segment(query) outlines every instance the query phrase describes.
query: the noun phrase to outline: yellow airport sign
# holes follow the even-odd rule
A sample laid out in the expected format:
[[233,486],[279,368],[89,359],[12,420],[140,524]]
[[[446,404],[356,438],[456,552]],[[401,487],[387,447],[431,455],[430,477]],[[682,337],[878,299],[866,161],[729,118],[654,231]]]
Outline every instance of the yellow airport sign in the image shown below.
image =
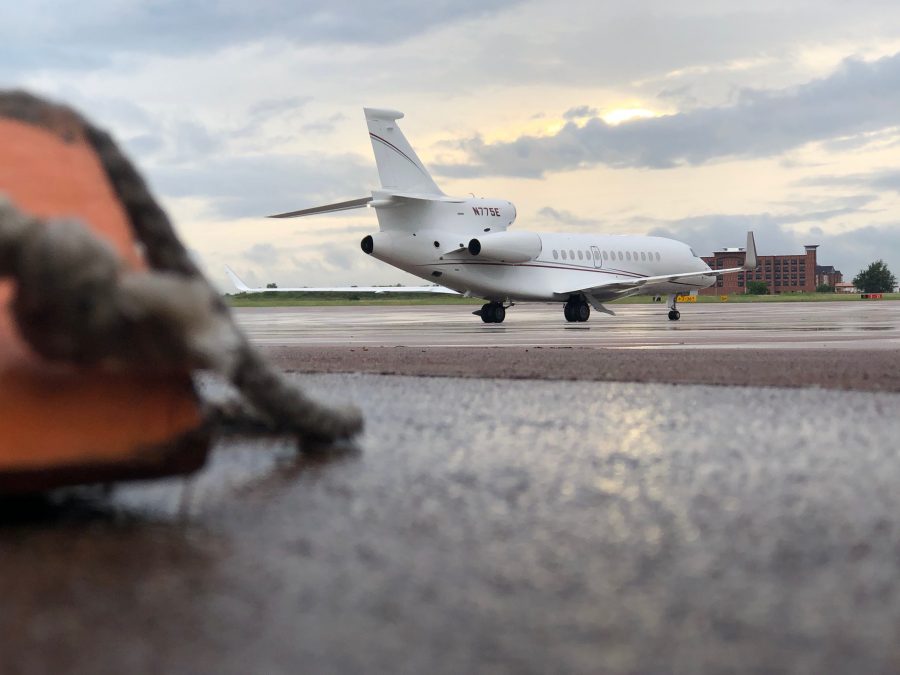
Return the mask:
[[676,302],[687,303],[696,303],[697,299],[697,295],[680,295],[676,296]]
[[727,302],[729,296],[727,295],[720,295],[719,297],[721,302]]

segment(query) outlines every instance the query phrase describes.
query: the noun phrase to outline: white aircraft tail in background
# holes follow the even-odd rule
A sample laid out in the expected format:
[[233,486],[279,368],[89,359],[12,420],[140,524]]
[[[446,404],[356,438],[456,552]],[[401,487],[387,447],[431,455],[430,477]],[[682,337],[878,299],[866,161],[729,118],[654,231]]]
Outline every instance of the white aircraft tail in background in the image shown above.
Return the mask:
[[294,218],[368,207],[375,210],[380,230],[361,239],[362,252],[441,287],[348,287],[249,289],[230,269],[228,274],[239,291],[400,292],[433,292],[456,293],[488,300],[477,313],[485,323],[502,323],[507,310],[517,301],[563,302],[566,321],[587,321],[592,309],[613,314],[601,303],[630,295],[668,295],[669,320],[679,320],[676,296],[712,286],[722,274],[757,268],[754,234],[748,231],[743,266],[735,268],[712,270],[687,244],[676,240],[651,236],[508,231],[516,218],[516,207],[507,200],[446,196],[439,188],[397,125],[403,114],[392,110],[365,108],[365,114],[381,184],[370,196],[276,215],[272,218]]

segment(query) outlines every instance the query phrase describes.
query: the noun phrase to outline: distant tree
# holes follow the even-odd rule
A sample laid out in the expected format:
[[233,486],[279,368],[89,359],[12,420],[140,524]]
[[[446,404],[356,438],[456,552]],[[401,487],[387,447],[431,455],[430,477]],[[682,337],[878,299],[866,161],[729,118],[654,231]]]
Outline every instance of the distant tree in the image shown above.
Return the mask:
[[835,293],[835,287],[831,285],[827,284],[821,284],[816,287],[816,293]]
[[273,283],[267,283],[266,288],[271,289],[277,289],[278,287],[276,283],[272,282]]
[[757,295],[767,295],[769,291],[766,283],[762,281],[748,281],[746,285],[746,294]]
[[869,293],[892,292],[896,284],[896,278],[890,272],[883,260],[879,260],[870,264],[866,269],[859,272],[853,280],[854,286],[863,292]]

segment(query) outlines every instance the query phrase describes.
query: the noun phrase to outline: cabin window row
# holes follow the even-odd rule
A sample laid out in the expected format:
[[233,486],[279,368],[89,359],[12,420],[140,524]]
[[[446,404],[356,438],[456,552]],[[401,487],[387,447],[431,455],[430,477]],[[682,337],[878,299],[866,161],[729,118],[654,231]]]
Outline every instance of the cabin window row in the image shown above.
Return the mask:
[[661,258],[659,252],[615,251],[595,251],[585,250],[561,249],[563,250],[552,250],[554,260],[576,260],[586,260],[599,259],[600,255],[604,261],[614,260],[641,261],[645,262],[650,261],[655,261],[659,262]]

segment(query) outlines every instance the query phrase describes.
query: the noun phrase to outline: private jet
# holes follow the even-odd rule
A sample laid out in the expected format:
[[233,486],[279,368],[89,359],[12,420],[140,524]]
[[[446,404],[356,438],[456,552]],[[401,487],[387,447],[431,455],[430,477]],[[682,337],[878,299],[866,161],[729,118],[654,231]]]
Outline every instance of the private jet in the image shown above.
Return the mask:
[[447,196],[437,185],[397,125],[404,113],[386,109],[364,108],[365,113],[381,186],[366,197],[269,216],[273,218],[298,218],[362,208],[374,209],[380,230],[362,238],[361,249],[366,254],[432,283],[426,286],[386,287],[250,288],[229,268],[227,273],[240,292],[295,291],[343,292],[408,292],[453,293],[487,300],[476,313],[484,323],[503,323],[507,310],[517,302],[558,302],[564,305],[564,316],[567,322],[587,322],[592,309],[608,314],[615,314],[602,303],[634,295],[667,296],[668,319],[680,320],[677,297],[711,286],[722,274],[753,270],[758,266],[753,232],[747,233],[744,265],[734,268],[712,270],[689,245],[673,239],[651,236],[512,231],[517,209],[509,200]]

